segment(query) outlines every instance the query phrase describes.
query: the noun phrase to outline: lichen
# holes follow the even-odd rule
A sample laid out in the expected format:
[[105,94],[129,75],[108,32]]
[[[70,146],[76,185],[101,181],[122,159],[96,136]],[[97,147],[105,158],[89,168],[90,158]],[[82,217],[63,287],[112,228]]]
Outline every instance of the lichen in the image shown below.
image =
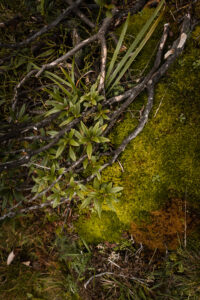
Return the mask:
[[[100,220],[96,215],[92,215],[87,219],[82,216],[78,222],[78,231],[90,242],[105,240],[112,241],[119,237],[121,232],[122,228],[129,228],[131,223],[138,224],[151,218],[153,211],[162,212],[162,208],[173,199],[182,199],[186,196],[188,202],[195,207],[200,207],[200,166],[199,162],[200,156],[200,115],[199,96],[200,92],[199,77],[199,66],[194,62],[198,62],[200,53],[199,44],[197,38],[200,31],[200,27],[197,27],[191,36],[188,42],[184,53],[173,66],[157,86],[155,93],[154,107],[150,115],[149,121],[141,134],[129,144],[117,162],[103,171],[102,177],[104,181],[111,181],[115,184],[124,188],[120,201],[114,204],[115,212],[110,211],[108,207],[104,206],[104,216]],[[144,92],[131,106],[123,116],[121,120],[113,131],[110,136],[111,141],[115,146],[119,145],[122,141],[134,128],[138,121],[141,110],[146,101],[146,95]],[[134,234],[132,224],[132,234]],[[161,239],[158,243],[163,239],[161,235]]]

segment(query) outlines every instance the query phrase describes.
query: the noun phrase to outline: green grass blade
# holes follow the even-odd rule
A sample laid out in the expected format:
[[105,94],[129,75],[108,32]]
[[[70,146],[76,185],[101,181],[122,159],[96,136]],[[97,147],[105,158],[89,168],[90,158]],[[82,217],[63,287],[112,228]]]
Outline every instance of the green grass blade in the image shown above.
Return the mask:
[[71,86],[72,89],[76,91],[77,91],[77,89],[73,81],[73,80],[69,75],[64,68],[61,67],[61,69],[66,78],[69,82]]
[[130,14],[128,14],[128,16],[124,24],[120,37],[115,50],[107,72],[106,78],[108,78],[113,69],[115,63],[123,41],[127,30],[130,17]]
[[57,75],[51,72],[47,71],[45,71],[45,73],[46,77],[47,77],[52,80],[52,76],[54,78],[61,83],[63,83],[63,84],[68,86],[68,87],[72,88],[71,84],[67,81],[63,79]]
[[137,56],[141,51],[149,39],[152,35],[160,21],[162,17],[162,14],[160,14],[160,15],[154,23],[148,32],[145,37],[142,41],[139,46],[131,55],[131,56],[126,64],[111,87],[108,92],[112,90],[112,89],[120,80],[130,66],[133,62]]
[[53,78],[46,76],[53,81],[55,84],[56,82],[56,86],[57,84],[64,93],[65,94],[70,98],[72,97],[72,95],[63,85],[59,83],[59,81]]
[[158,6],[155,10],[151,17],[150,17],[141,30],[132,44],[121,61],[120,62],[115,70],[110,77],[106,85],[107,90],[108,88],[112,82],[125,64],[126,62],[129,58],[131,53],[137,46],[152,23],[153,21],[156,17],[163,6],[165,1],[166,0],[161,0],[161,1]]
[[75,56],[73,56],[72,63],[71,77],[72,82],[75,83]]

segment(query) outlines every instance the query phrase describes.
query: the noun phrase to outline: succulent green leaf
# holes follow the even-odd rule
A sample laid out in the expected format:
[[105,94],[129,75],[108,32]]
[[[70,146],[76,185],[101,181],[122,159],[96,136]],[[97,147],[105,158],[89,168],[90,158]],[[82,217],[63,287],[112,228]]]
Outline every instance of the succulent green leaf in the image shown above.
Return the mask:
[[50,115],[61,111],[61,110],[62,109],[54,108],[50,110],[45,114],[45,118],[46,117]]
[[57,150],[55,159],[56,158],[57,158],[61,155],[65,148],[65,144],[62,144],[62,146],[61,144]]
[[55,174],[55,170],[56,168],[54,163],[51,167],[51,175],[54,175]]
[[88,164],[88,159],[85,159],[83,162],[83,167],[85,170]]
[[75,153],[72,148],[72,147],[69,148],[69,152],[70,158],[74,161],[76,161],[76,157]]
[[88,143],[86,150],[87,154],[89,159],[91,159],[92,153],[92,144],[90,143]]
[[85,199],[82,203],[80,207],[82,209],[83,209],[88,206],[91,202],[91,197],[90,199],[89,197]]
[[70,123],[74,118],[75,117],[70,116],[72,117],[70,117],[66,120],[62,122],[59,126],[61,127],[66,125]]
[[79,146],[78,142],[77,142],[73,139],[70,140],[70,145],[78,147],[76,146]]
[[93,187],[98,190],[100,186],[100,183],[98,179],[96,177],[93,182]]
[[81,121],[80,125],[81,123],[81,129],[82,129],[84,134],[88,135],[89,131],[88,129],[82,121]]
[[83,136],[82,136],[80,132],[76,130],[75,132],[75,136],[80,140],[81,140]]
[[94,200],[94,207],[98,214],[99,218],[101,218],[102,206],[102,204],[99,200],[95,199]]
[[123,187],[114,187],[111,189],[111,193],[117,193],[123,190]]

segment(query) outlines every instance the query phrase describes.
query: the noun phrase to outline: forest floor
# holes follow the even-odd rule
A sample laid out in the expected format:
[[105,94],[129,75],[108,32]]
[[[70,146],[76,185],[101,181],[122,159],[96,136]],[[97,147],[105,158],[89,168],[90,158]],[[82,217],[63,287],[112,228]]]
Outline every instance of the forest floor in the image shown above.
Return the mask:
[[[160,300],[183,299],[198,300],[200,296],[200,261],[199,224],[199,212],[192,207],[185,220],[186,207],[184,199],[177,199],[181,206],[181,220],[180,236],[176,231],[176,248],[169,249],[163,245],[169,242],[169,236],[163,241],[161,236],[162,246],[151,247],[157,243],[143,243],[142,239],[147,240],[152,231],[159,227],[163,221],[159,213],[154,213],[154,224],[139,232],[132,223],[132,230],[124,230],[121,237],[120,241],[104,241],[91,244],[78,234],[75,224],[80,214],[78,207],[73,202],[70,206],[64,204],[55,208],[51,207],[18,215],[14,218],[1,220],[0,237],[0,299],[17,300],[31,299],[36,300],[43,300],[47,299],[58,300],[68,299],[74,300],[127,299]],[[68,35],[60,24],[59,29],[45,35],[44,39],[30,46],[31,49],[22,49],[21,53],[16,49],[1,49],[0,73],[2,77],[1,110],[2,121],[10,119],[10,100],[13,96],[14,87],[25,74],[29,71],[33,63],[41,65],[50,62],[70,49],[63,41]],[[0,28],[4,41],[15,42],[23,39],[31,33],[36,31],[55,17],[50,10],[55,1],[40,1],[42,6],[35,7],[31,1],[17,1],[13,3],[3,0],[0,4],[0,10],[2,14],[0,21]],[[2,216],[11,204],[16,206],[19,196],[12,194],[14,188],[12,184],[16,185],[17,176],[21,179],[30,175],[17,172],[11,177],[1,177],[3,183],[9,186],[9,192],[2,183],[1,196]],[[188,1],[177,1],[172,2],[167,15],[176,31],[190,4]],[[37,105],[40,88],[35,79],[25,87],[28,91],[28,99],[33,96],[33,103]],[[172,207],[162,212],[166,222],[165,229],[171,231],[174,223],[167,223],[171,215],[177,216]],[[130,9],[135,5],[135,1],[130,0],[123,3],[119,1],[111,1],[120,9]],[[99,53],[95,46],[92,52],[93,57],[91,63],[94,64]],[[154,8],[161,1],[150,1],[146,6]],[[61,0],[55,5],[58,12],[63,4]],[[196,61],[194,68],[196,75],[200,64]],[[26,4],[27,9],[23,15],[22,7]],[[139,235],[134,238],[134,230]],[[3,164],[6,161],[7,157],[2,159]],[[22,122],[26,122],[26,117],[24,121],[22,112]],[[25,195],[29,197],[29,190]],[[123,17],[120,22],[124,23]],[[93,81],[92,75],[89,80]],[[91,214],[87,213],[86,218]],[[40,98],[40,103],[44,100]],[[188,235],[191,230],[192,234]],[[31,19],[29,15],[31,11]]]

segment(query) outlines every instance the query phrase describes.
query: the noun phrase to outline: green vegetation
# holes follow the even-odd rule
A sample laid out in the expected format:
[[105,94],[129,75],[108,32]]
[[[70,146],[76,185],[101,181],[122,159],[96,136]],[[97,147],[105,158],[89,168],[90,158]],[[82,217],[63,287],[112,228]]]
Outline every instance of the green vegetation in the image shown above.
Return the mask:
[[[52,71],[46,71],[38,78],[33,76],[20,90],[16,109],[11,109],[14,86],[31,70],[36,71],[42,66],[54,60],[74,47],[72,29],[77,28],[82,40],[97,32],[97,28],[105,16],[110,16],[113,6],[112,1],[95,0],[101,6],[99,11],[83,10],[96,25],[93,29],[83,26],[79,18],[73,15],[32,43],[19,49],[0,48],[0,52],[3,58],[0,62],[1,89],[0,94],[0,104],[2,121],[0,138],[4,135],[14,132],[14,138],[8,142],[2,141],[1,163],[26,158],[28,153],[35,153],[21,166],[3,170],[0,175],[1,214],[23,210],[14,218],[5,220],[1,223],[0,240],[0,299],[65,300],[86,300],[95,299],[126,300],[181,299],[198,300],[200,296],[199,231],[198,213],[200,208],[200,110],[199,101],[200,87],[199,82],[200,60],[200,25],[192,32],[183,53],[156,87],[154,105],[147,124],[141,134],[128,145],[115,163],[101,170],[111,157],[112,153],[139,123],[147,100],[146,92],[142,92],[136,99],[120,116],[115,126],[106,138],[105,131],[112,120],[112,114],[122,105],[116,102],[108,107],[105,103],[110,96],[117,95],[136,85],[152,67],[163,28],[163,24],[171,18],[168,7],[164,12],[164,0],[154,9],[146,8],[134,16],[128,16],[127,21],[116,32],[119,38],[117,47],[109,36],[107,41],[108,51],[107,76],[105,80],[105,91],[99,92],[100,72],[97,65],[100,60],[100,48],[97,42],[81,49],[82,63],[78,64],[75,55],[60,64]],[[0,2],[2,43],[14,43],[22,40],[53,20],[62,12],[65,1],[44,0],[38,1],[27,0],[9,1]],[[176,27],[170,34],[164,53],[178,32]],[[13,262],[8,263],[9,256],[14,251]],[[185,7],[180,7],[180,16],[185,13]],[[51,120],[39,127],[33,125]],[[5,23],[13,18],[18,23]],[[43,213],[37,207],[43,208],[48,204]],[[26,133],[29,124],[33,128]]]

